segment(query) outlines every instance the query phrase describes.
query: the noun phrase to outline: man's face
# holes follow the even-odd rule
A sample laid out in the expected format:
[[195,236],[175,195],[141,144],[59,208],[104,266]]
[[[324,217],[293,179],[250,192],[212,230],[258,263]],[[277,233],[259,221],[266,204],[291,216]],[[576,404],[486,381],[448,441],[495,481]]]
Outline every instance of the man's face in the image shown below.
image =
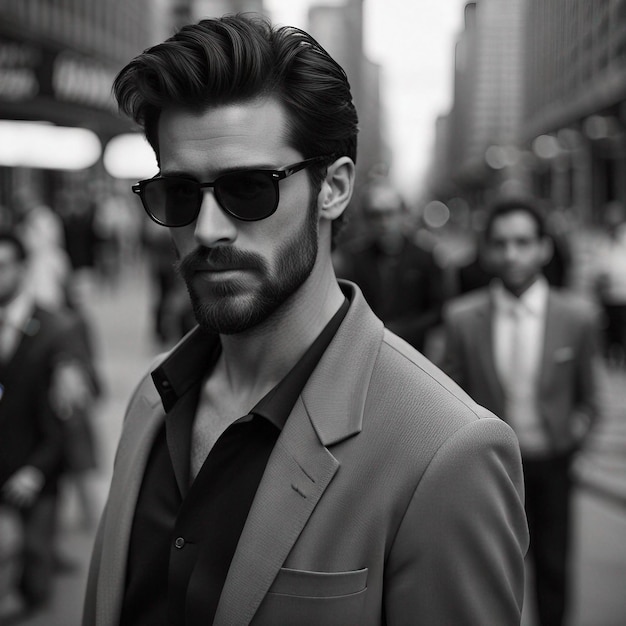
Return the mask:
[[533,284],[541,272],[550,255],[550,246],[545,237],[541,238],[538,233],[538,227],[533,217],[523,210],[508,213],[496,218],[493,223],[486,250],[487,261],[494,274],[500,278],[507,289],[516,295],[523,293],[529,286]]
[[16,296],[20,288],[24,274],[24,263],[19,260],[17,252],[13,244],[9,242],[0,242],[0,305],[5,305]]
[[[276,213],[258,222],[241,222],[223,211],[210,189],[205,193],[200,214],[195,222],[185,227],[170,229],[179,259],[178,269],[186,283],[198,323],[205,329],[226,334],[243,332],[263,322],[294,294],[309,276],[316,262],[318,250],[317,196],[313,196],[306,170],[279,182],[280,201]],[[162,113],[159,125],[161,175],[183,175],[201,181],[212,181],[223,173],[237,169],[254,168],[277,169],[301,160],[303,156],[287,144],[287,118],[281,105],[271,99],[216,107],[200,113],[172,109]]]

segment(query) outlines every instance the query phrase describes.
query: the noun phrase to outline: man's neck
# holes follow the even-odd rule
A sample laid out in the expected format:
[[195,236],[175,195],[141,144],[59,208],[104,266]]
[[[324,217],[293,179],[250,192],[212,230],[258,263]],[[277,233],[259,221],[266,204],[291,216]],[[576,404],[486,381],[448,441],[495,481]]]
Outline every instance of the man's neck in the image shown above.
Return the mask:
[[523,285],[518,287],[510,286],[503,283],[503,287],[505,291],[516,298],[520,298],[536,283],[540,276],[535,276],[534,278]]
[[267,321],[244,333],[221,336],[222,353],[212,376],[220,376],[232,394],[250,397],[251,401],[260,398],[283,379],[323,329],[340,307],[345,298],[333,274],[332,280],[319,278],[312,275],[293,296],[284,303]]

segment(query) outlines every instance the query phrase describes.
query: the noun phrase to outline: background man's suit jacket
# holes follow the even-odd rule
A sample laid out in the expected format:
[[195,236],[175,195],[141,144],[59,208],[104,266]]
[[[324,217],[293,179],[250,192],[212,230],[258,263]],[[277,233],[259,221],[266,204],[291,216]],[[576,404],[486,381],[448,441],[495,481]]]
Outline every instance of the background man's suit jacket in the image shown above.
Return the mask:
[[49,404],[49,385],[53,367],[62,359],[76,356],[78,339],[76,322],[73,317],[36,307],[32,315],[21,331],[19,344],[6,362],[0,362],[0,382],[4,388],[0,403],[0,486],[16,471],[27,464],[39,469],[45,477],[44,491],[56,491],[56,481],[62,468],[63,442],[62,425]]
[[[580,445],[598,414],[599,342],[597,312],[590,302],[577,295],[551,288],[549,292],[546,318],[544,346],[538,378],[540,382],[538,391],[540,415],[555,453],[567,451]],[[505,394],[494,363],[493,322],[494,306],[490,289],[484,288],[469,293],[449,303],[444,312],[446,344],[443,368],[474,400],[505,420]]]
[[[298,399],[269,460],[229,570],[214,622],[217,626],[348,625],[413,624],[443,625],[519,624],[523,594],[524,560],[528,537],[523,505],[521,460],[515,435],[505,423],[477,405],[454,383],[406,343],[384,329],[353,284],[342,283],[352,303],[346,317]],[[148,455],[165,414],[149,375],[141,382],[130,403],[116,459],[109,500],[97,536],[87,589],[84,626],[117,626],[123,594],[127,552],[134,509]]]

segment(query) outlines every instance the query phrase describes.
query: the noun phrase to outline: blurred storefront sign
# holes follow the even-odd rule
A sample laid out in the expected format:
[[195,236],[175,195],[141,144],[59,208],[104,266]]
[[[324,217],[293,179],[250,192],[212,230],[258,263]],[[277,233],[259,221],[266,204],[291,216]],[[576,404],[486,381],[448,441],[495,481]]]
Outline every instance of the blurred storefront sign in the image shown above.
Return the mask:
[[80,170],[90,167],[96,163],[102,152],[101,140],[91,129],[56,126],[48,123],[8,120],[0,120],[0,166],[61,170]]
[[129,130],[129,123],[117,114],[111,91],[111,86],[117,71],[99,59],[46,43],[29,40],[20,40],[17,36],[0,33],[0,117],[6,119],[44,120],[59,124],[83,126],[90,128],[102,135],[109,136]]

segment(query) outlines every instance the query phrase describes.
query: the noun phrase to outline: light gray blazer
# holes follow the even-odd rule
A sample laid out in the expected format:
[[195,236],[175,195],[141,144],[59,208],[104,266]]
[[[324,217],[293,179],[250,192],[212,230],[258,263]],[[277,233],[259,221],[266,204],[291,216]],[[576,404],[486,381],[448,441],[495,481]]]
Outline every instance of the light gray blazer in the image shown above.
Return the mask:
[[[244,528],[224,586],[214,623],[218,626],[342,625],[423,624],[430,626],[493,624],[504,626],[519,624],[524,585],[524,560],[528,539],[524,510],[521,462],[516,437],[506,424],[473,402],[459,387],[409,345],[387,331],[369,309],[356,285],[341,283],[352,301],[347,316],[301,393],[271,455]],[[158,395],[148,375],[140,384],[130,403],[117,454],[109,498],[97,535],[88,581],[83,625],[88,626],[117,626],[123,594],[130,531],[139,488],[153,440],[165,417]]]
[[[551,288],[549,292],[538,395],[540,416],[555,453],[563,452],[581,444],[599,413],[599,398],[600,362],[598,313],[592,303],[576,294]],[[504,419],[505,394],[495,367],[493,336],[494,305],[490,288],[484,288],[469,293],[450,302],[444,311],[444,322],[446,341],[445,355],[442,367],[476,401]]]

